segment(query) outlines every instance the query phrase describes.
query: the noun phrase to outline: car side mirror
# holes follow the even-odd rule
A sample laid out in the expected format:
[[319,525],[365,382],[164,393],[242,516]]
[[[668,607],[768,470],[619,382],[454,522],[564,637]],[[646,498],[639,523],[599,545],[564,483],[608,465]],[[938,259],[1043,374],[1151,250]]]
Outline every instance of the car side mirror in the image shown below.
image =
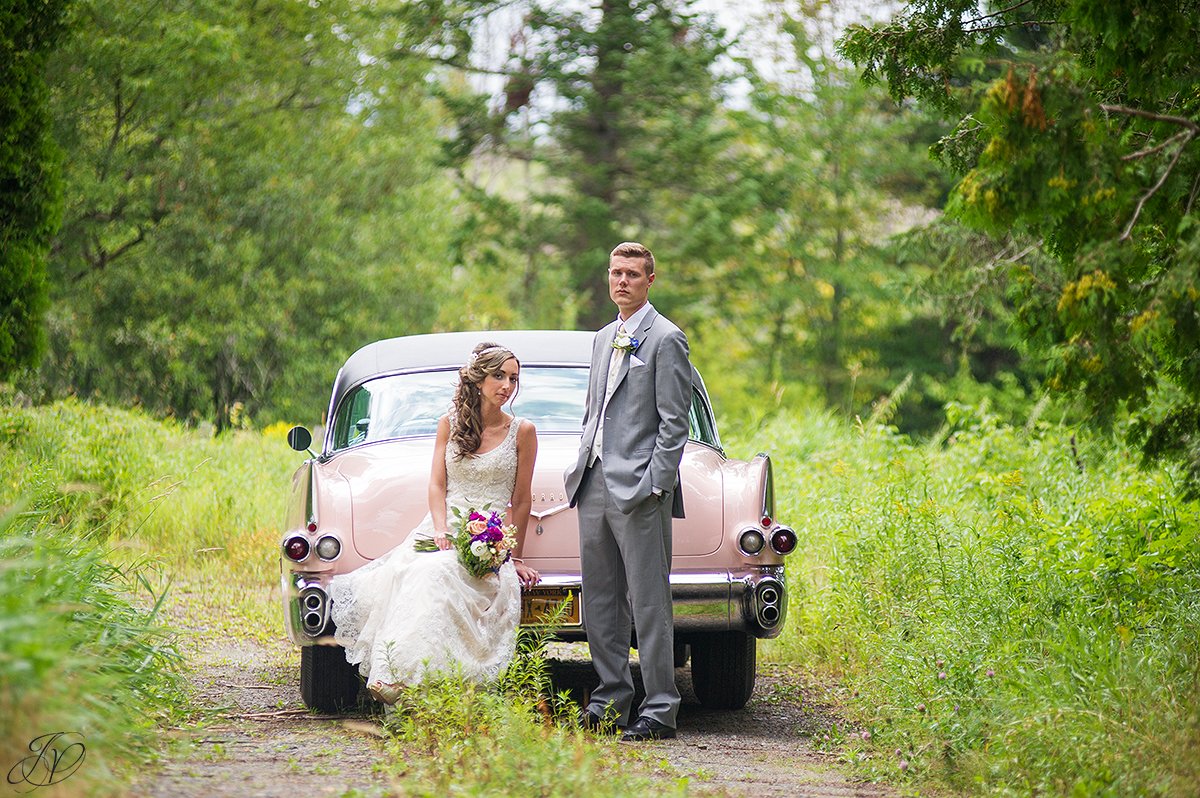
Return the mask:
[[306,427],[298,425],[290,429],[287,434],[287,440],[290,447],[297,451],[302,452],[306,451],[313,456],[317,456],[310,449],[312,441],[312,434]]

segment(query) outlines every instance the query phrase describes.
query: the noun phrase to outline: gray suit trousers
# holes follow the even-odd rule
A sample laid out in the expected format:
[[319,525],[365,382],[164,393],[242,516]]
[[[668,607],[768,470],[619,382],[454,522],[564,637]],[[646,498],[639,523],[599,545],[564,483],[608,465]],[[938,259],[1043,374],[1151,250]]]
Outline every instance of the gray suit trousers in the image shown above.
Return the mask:
[[[674,680],[673,619],[669,574],[671,559],[671,491],[659,499],[652,496],[638,504],[631,513],[620,512],[606,488],[602,460],[598,460],[585,476],[578,500],[582,581],[582,612],[593,664],[601,682],[592,694],[588,708],[600,716],[615,711],[622,726],[643,715],[675,729],[680,697]],[[646,697],[637,714],[630,716],[634,690],[629,659],[631,623],[636,627],[640,666]]]

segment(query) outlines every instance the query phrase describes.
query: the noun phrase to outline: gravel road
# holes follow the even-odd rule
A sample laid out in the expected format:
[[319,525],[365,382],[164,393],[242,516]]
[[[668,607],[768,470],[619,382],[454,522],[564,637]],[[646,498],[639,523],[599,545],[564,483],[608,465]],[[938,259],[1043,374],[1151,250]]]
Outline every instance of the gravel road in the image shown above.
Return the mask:
[[[370,715],[337,718],[314,716],[304,710],[298,695],[298,656],[283,639],[267,646],[250,640],[197,643],[190,652],[191,678],[201,706],[215,717],[196,730],[178,732],[194,742],[186,754],[169,759],[131,784],[128,794],[150,798],[198,798],[212,796],[275,797],[339,795],[392,796],[387,779],[372,767],[383,758],[383,731]],[[841,798],[847,796],[890,796],[896,793],[881,786],[850,781],[830,756],[815,749],[810,740],[836,720],[808,698],[809,690],[795,673],[763,664],[754,696],[746,709],[734,712],[707,711],[696,702],[686,667],[677,672],[684,701],[679,717],[679,739],[651,744],[676,772],[669,777],[688,776],[695,795],[725,796]],[[595,677],[580,645],[555,645],[551,651],[555,687],[578,693],[590,688]]]

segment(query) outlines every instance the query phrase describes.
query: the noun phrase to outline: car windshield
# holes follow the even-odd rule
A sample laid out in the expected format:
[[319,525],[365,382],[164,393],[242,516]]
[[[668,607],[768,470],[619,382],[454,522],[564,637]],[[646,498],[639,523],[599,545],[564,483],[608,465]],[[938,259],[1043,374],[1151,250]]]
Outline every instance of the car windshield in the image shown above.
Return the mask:
[[[370,380],[352,390],[339,407],[333,426],[332,450],[336,451],[368,443],[391,439],[436,434],[438,419],[448,411],[457,379],[456,368],[385,376]],[[587,388],[588,369],[584,367],[527,366],[521,369],[519,391],[510,408],[512,412],[533,422],[540,433],[580,433]],[[700,391],[694,387],[689,417],[689,438],[720,448],[712,413]]]

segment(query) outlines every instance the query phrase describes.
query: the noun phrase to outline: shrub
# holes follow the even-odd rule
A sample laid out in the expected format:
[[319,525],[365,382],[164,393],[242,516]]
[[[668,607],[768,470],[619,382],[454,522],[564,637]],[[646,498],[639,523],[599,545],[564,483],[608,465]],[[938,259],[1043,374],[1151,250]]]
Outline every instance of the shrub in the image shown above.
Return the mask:
[[795,523],[802,544],[787,564],[793,594],[786,632],[768,651],[771,656],[803,663],[843,685],[848,713],[871,735],[846,749],[873,774],[913,780],[931,774],[993,794],[1049,793],[1184,795],[1200,791],[1200,765],[1192,754],[1200,733],[1200,547],[1196,547],[1200,508],[1179,499],[1181,474],[1169,468],[1139,471],[1126,448],[1040,421],[1023,428],[1008,427],[979,409],[950,406],[952,425],[941,441],[917,446],[883,425],[850,427],[818,414],[776,420],[749,442],[774,453],[779,515]]

